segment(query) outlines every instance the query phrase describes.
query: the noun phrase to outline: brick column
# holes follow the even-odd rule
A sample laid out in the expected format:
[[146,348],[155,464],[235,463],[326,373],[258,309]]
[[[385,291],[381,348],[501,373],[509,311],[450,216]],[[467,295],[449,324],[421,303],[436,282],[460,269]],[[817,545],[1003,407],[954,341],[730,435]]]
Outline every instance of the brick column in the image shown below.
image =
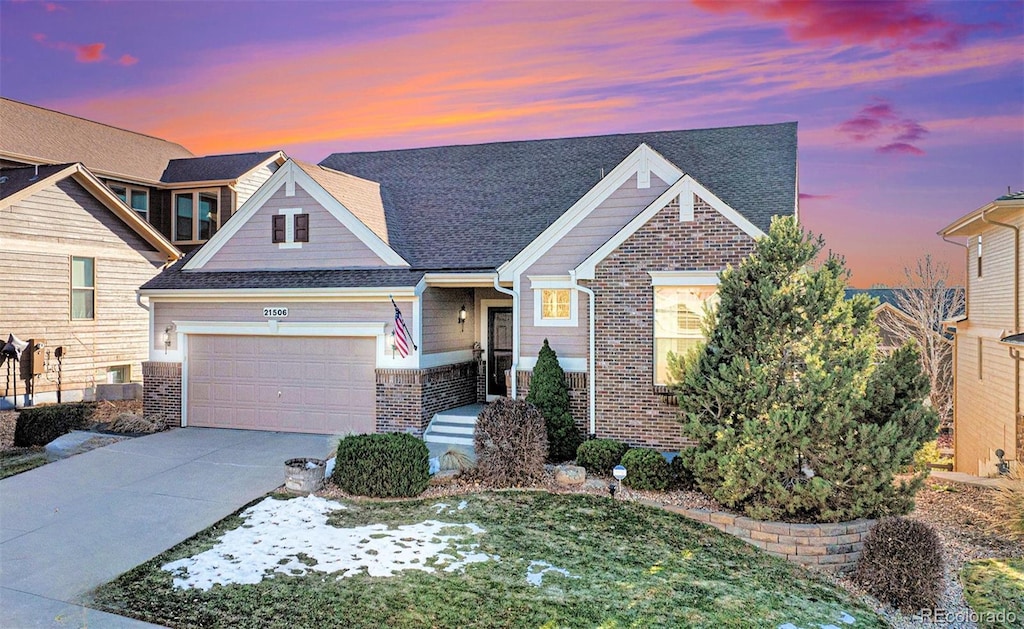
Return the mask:
[[161,416],[168,427],[181,427],[182,382],[181,363],[147,361],[142,363],[143,377],[143,411],[145,419],[150,419],[156,416]]

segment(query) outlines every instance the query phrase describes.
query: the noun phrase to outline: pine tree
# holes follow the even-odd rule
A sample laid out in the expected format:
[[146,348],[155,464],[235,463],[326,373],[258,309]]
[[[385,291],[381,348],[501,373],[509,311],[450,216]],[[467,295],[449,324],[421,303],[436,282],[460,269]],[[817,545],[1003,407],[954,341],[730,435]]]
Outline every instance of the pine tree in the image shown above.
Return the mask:
[[861,294],[850,300],[843,298],[848,276],[843,260],[831,254],[817,267],[812,266],[823,247],[823,241],[803,232],[792,217],[773,220],[768,236],[759,240],[753,254],[721,275],[716,324],[708,326],[708,340],[702,351],[674,374],[685,433],[699,443],[683,455],[700,488],[723,504],[760,519],[794,519],[826,522],[906,513],[923,476],[895,486],[893,477],[912,461],[913,453],[934,434],[937,417],[921,403],[927,394],[927,379],[922,377],[914,348],[905,347],[875,366],[878,332],[872,317],[876,301]]
[[558,361],[556,353],[545,339],[533,371],[526,401],[536,405],[544,417],[548,435],[549,461],[560,462],[575,458],[577,449],[582,440],[571,414],[569,393],[564,372]]

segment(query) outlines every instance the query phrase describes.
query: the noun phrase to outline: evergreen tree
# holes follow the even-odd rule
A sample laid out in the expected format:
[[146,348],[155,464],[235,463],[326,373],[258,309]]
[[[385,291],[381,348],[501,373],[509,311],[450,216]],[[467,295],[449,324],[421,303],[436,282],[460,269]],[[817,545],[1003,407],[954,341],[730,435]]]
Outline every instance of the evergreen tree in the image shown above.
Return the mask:
[[576,456],[576,451],[582,440],[571,414],[569,392],[565,380],[565,374],[558,361],[556,353],[545,339],[533,371],[526,401],[538,407],[544,417],[547,430],[550,462],[561,462],[572,459]]
[[812,266],[824,242],[803,232],[792,217],[774,219],[769,233],[737,268],[728,268],[721,276],[717,322],[707,324],[708,342],[691,361],[676,361],[676,388],[685,433],[699,443],[683,455],[700,488],[724,505],[742,510],[752,518],[833,521],[907,513],[924,476],[894,485],[894,477],[912,461],[913,455],[935,432],[937,417],[921,403],[927,394],[927,379],[921,375],[915,348],[905,347],[875,366],[878,332],[873,320],[874,300],[862,295],[844,300],[847,274],[843,260],[831,254],[817,267]]

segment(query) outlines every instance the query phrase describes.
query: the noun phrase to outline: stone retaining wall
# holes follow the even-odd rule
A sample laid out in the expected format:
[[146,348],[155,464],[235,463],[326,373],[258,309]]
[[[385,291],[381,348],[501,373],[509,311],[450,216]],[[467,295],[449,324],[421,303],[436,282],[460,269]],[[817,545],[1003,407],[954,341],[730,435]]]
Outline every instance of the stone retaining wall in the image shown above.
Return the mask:
[[655,505],[694,520],[707,524],[736,537],[773,555],[810,568],[841,572],[853,570],[863,549],[864,541],[877,521],[865,519],[836,523],[812,524],[797,524],[760,521],[728,513],[701,509],[689,509],[677,506],[656,504]]

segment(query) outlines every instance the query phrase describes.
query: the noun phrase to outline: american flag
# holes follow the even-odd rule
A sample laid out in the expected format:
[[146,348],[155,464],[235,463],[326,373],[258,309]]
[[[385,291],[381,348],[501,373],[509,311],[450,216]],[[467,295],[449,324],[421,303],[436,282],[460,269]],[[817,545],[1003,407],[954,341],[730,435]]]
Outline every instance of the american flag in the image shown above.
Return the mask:
[[411,333],[406,324],[398,307],[392,298],[392,303],[395,309],[394,322],[394,346],[403,359],[408,356],[410,345],[414,349],[418,349],[413,341]]

